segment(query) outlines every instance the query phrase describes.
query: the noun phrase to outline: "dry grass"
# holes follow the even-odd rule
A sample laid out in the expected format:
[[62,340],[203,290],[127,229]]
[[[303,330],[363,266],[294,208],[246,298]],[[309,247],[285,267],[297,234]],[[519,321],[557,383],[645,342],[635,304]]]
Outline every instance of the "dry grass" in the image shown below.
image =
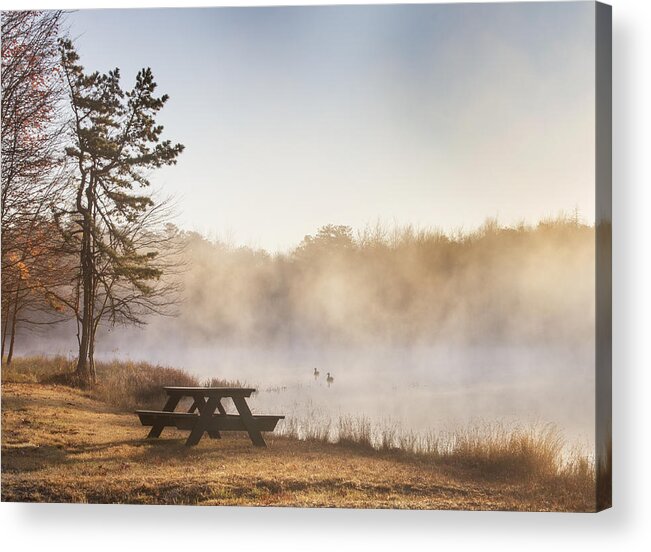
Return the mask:
[[435,453],[444,461],[457,463],[478,469],[485,473],[511,477],[541,478],[558,475],[562,467],[560,459],[564,443],[558,430],[552,425],[524,428],[507,428],[498,424],[483,425],[457,432],[453,437],[451,442]]
[[365,417],[343,417],[338,420],[336,433],[330,431],[332,424],[327,418],[298,420],[292,417],[281,429],[283,435],[295,439],[328,443],[355,450],[382,453],[401,459],[408,459],[438,466],[442,468],[462,468],[484,478],[538,482],[556,479],[571,480],[574,485],[581,487],[587,492],[594,492],[596,474],[594,462],[579,450],[573,450],[568,453],[561,432],[552,424],[523,427],[491,423],[473,425],[465,429],[442,433],[431,432],[423,434],[403,430],[393,423],[375,426]]
[[[342,441],[339,446],[317,440],[303,441],[268,435],[268,449],[256,448],[242,435],[226,435],[220,440],[203,439],[198,446],[190,449],[183,446],[184,433],[166,430],[161,440],[148,441],[136,417],[91,398],[85,392],[64,386],[4,382],[2,390],[2,501],[101,502],[154,504],[255,505],[402,508],[573,511],[593,511],[595,507],[594,481],[590,489],[580,485],[568,475],[539,477],[533,479],[489,477],[463,465],[439,464],[417,456],[345,445]],[[345,429],[365,440],[368,424],[351,422]],[[466,449],[469,455],[478,445],[470,440]]]
[[[162,386],[242,386],[241,381],[234,382],[213,378],[204,382],[180,369],[154,365],[144,362],[122,361],[96,361],[96,367],[98,383],[89,393],[92,397],[112,405],[128,410],[139,408],[159,408],[165,401],[166,397]],[[2,365],[2,382],[68,383],[75,366],[74,361],[62,356],[47,357],[43,356],[15,357],[10,367]]]
[[284,436],[292,439],[310,442],[323,443],[329,443],[331,438],[331,425],[329,421],[323,422],[317,418],[309,418],[299,421],[298,418],[290,416],[284,420],[280,433]]
[[60,355],[48,357],[47,356],[18,356],[13,358],[11,365],[7,366],[3,358],[2,363],[2,382],[27,383],[41,382],[57,374],[63,374],[71,372],[74,368],[74,361],[66,357]]
[[374,449],[372,435],[372,426],[370,420],[365,417],[360,417],[356,418],[350,417],[343,417],[339,419],[338,432],[336,443],[340,445],[369,450]]

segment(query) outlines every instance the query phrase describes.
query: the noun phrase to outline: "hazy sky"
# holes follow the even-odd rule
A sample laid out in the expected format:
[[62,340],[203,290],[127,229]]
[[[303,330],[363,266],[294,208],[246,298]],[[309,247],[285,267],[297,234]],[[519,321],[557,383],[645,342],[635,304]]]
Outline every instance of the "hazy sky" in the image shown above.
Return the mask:
[[177,165],[152,174],[158,188],[178,198],[179,226],[274,250],[287,249],[326,223],[347,224],[357,228],[378,220],[452,229],[477,227],[487,216],[498,216],[501,222],[531,221],[577,207],[586,222],[594,221],[594,6],[593,2],[309,7],[305,8],[230,8],[80,11],[69,15],[70,29],[86,69],[103,70],[119,66],[126,86],[130,86],[139,67],[151,66],[161,91],[171,96],[160,117],[169,138],[187,145]]

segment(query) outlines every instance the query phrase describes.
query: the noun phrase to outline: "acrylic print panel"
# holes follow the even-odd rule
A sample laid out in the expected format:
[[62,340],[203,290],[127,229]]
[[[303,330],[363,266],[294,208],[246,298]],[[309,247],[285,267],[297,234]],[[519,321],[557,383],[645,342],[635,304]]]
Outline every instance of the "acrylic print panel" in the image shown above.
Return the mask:
[[2,19],[2,499],[7,501],[596,512],[610,505],[610,146],[610,7],[592,2],[464,4],[3,12]]

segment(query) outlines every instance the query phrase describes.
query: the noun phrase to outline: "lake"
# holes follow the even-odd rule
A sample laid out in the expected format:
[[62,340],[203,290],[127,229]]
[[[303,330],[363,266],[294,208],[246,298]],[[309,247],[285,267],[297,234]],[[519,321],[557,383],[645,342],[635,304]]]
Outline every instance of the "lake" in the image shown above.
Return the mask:
[[[594,445],[594,347],[526,346],[469,346],[314,348],[310,347],[264,348],[185,345],[139,341],[137,346],[117,348],[101,356],[142,360],[183,368],[203,379],[215,377],[238,381],[257,388],[258,392],[250,402],[254,412],[283,414],[296,418],[336,422],[341,417],[364,417],[376,426],[393,425],[403,430],[420,433],[453,430],[487,422],[499,422],[507,425],[553,423],[561,430],[570,445],[589,451]],[[330,386],[326,381],[328,371],[335,380]],[[321,373],[316,379],[313,374],[315,367]]]

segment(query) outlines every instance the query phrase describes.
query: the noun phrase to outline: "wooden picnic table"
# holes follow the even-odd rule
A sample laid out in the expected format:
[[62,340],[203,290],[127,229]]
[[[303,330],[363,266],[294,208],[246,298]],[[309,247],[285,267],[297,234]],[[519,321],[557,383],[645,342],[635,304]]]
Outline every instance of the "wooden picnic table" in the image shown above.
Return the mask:
[[[191,430],[185,445],[190,446],[197,445],[205,432],[210,438],[219,439],[222,431],[247,431],[254,446],[266,447],[266,444],[262,436],[262,431],[273,431],[278,423],[284,416],[253,415],[246,401],[256,389],[251,388],[226,387],[163,387],[168,397],[162,411],[142,410],[135,411],[143,426],[152,426],[147,438],[158,438],[165,427],[173,427]],[[239,414],[228,414],[222,403],[222,399],[231,399]],[[181,400],[187,397],[192,398],[192,404],[187,411],[175,411]]]

